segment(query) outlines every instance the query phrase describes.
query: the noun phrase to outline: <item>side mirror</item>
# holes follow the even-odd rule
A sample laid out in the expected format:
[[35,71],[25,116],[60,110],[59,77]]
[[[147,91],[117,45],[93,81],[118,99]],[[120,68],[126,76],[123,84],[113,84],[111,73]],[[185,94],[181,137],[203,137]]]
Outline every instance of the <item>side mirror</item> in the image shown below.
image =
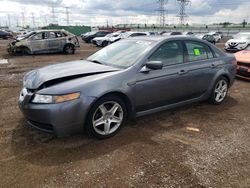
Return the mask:
[[146,67],[150,69],[155,70],[162,69],[163,67],[163,63],[160,61],[150,61],[146,63]]
[[147,62],[143,68],[142,68],[140,72],[149,72],[151,70],[158,70],[163,68],[163,63],[160,61],[150,61],[148,62]]

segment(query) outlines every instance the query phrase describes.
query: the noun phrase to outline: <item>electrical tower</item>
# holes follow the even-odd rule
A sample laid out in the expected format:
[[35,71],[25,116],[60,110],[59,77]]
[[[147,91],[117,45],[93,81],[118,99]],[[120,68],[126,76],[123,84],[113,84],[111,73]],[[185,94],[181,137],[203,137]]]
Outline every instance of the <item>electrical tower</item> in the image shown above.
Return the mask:
[[180,24],[183,25],[186,17],[188,17],[188,15],[186,13],[186,6],[190,4],[192,2],[189,0],[177,0],[177,2],[178,2],[180,6],[179,13],[177,17],[179,17],[180,21]]
[[65,7],[66,11],[66,16],[67,26],[69,26],[69,7]]
[[164,27],[165,25],[166,17],[165,19],[166,15],[166,11],[167,13],[166,9],[166,5],[168,2],[168,0],[157,0],[158,6],[159,6],[157,10],[156,11],[158,12],[159,18],[159,22],[160,26]]

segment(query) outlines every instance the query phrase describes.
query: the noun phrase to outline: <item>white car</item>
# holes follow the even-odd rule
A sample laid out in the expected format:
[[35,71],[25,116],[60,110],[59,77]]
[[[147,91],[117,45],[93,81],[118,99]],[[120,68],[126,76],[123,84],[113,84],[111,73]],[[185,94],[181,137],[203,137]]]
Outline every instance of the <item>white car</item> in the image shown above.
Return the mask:
[[91,42],[97,46],[104,47],[112,43],[111,40],[114,38],[120,37],[118,36],[122,33],[112,33],[110,34],[109,34],[103,37],[96,37],[92,40],[93,41]]
[[148,32],[134,32],[128,31],[130,32],[126,32],[120,33],[122,32],[111,33],[113,34],[107,37],[108,38],[104,37],[100,38],[95,38],[93,42],[94,43],[98,46],[106,46],[110,44],[118,41],[122,39],[125,39],[130,37],[145,36],[150,35],[150,33]]
[[211,32],[207,34],[209,35],[213,35],[213,36],[215,39],[216,43],[220,41],[222,38],[222,36],[217,32]]
[[243,33],[239,33],[233,36],[233,39],[228,40],[225,45],[225,50],[228,51],[238,51],[242,50],[246,48],[250,45],[250,32],[241,32]]

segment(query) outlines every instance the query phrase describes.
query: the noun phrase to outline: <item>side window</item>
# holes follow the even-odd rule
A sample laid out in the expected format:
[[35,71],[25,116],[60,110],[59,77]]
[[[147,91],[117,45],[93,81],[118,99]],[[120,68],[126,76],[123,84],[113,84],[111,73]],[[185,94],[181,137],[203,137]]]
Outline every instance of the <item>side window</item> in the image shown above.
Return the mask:
[[159,48],[155,51],[149,59],[149,61],[162,61],[164,67],[165,66],[176,64],[179,64],[183,63],[183,50],[182,43],[179,41],[172,41],[164,44]]
[[214,56],[210,48],[206,45],[199,42],[191,41],[186,41],[185,44],[187,49],[188,57],[188,62],[203,60],[207,59],[214,58]]
[[63,37],[62,33],[61,32],[57,32],[55,33],[57,38],[59,38]]
[[49,32],[50,36],[49,38],[52,39],[56,38],[56,36],[55,32]]
[[43,32],[43,39],[49,39],[50,35],[49,32],[45,32],[44,34]]
[[33,36],[33,40],[42,40],[43,38],[43,34],[45,33],[39,33]]

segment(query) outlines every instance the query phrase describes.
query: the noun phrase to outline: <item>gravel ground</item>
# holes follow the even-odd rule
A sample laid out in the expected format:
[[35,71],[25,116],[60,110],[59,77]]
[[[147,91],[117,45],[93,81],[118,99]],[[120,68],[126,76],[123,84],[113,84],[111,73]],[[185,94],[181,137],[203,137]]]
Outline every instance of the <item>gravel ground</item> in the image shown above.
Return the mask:
[[[140,118],[133,122],[127,122],[122,131],[116,136],[110,139],[102,141],[86,138],[83,134],[59,139],[52,135],[40,132],[28,126],[18,108],[17,103],[18,97],[21,87],[21,81],[24,73],[32,69],[57,62],[75,60],[86,57],[99,49],[93,46],[82,43],[81,48],[75,55],[65,55],[61,54],[29,56],[9,56],[6,52],[7,41],[0,40],[0,57],[8,60],[7,64],[0,64],[0,148],[0,187],[127,187],[246,187],[250,187],[250,118],[249,114],[250,104],[250,82],[237,80],[232,88],[226,101],[221,106],[213,106],[204,102],[169,111],[159,113]],[[222,47],[223,43],[218,45]]]

